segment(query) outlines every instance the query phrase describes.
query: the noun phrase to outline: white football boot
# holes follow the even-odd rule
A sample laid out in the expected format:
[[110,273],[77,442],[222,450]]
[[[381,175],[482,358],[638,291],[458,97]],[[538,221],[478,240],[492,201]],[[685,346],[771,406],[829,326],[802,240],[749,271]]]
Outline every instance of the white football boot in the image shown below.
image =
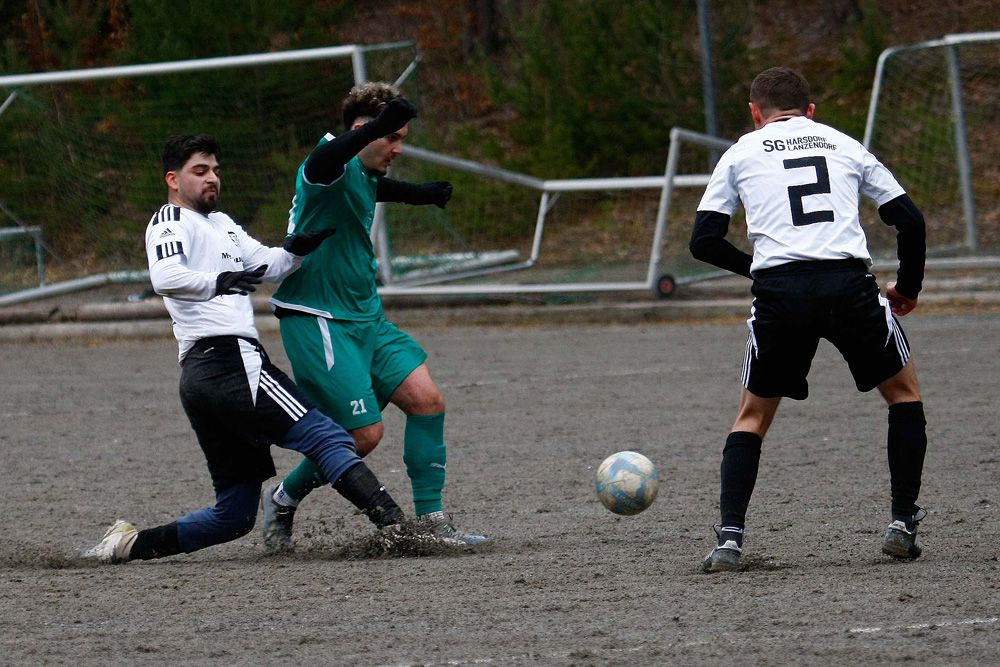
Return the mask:
[[129,558],[129,553],[138,533],[137,529],[131,524],[123,520],[119,519],[107,530],[101,542],[81,554],[83,558],[95,560],[103,563],[114,564],[127,562]]

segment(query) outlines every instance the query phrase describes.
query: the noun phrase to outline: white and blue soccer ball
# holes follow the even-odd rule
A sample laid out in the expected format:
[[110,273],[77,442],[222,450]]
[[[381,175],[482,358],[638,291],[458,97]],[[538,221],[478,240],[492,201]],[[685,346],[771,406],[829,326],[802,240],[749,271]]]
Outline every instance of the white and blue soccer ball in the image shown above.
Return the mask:
[[652,504],[658,494],[658,473],[652,462],[641,454],[631,451],[623,451],[611,455],[600,464],[596,476],[596,493],[602,504],[613,513],[621,515],[634,515],[640,513]]

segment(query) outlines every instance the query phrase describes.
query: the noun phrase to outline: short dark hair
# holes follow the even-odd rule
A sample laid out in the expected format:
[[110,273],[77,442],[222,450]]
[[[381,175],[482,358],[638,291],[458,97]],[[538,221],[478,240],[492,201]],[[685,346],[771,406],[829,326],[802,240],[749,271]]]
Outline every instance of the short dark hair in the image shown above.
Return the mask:
[[810,103],[810,92],[808,82],[801,74],[787,67],[773,67],[759,74],[752,83],[750,93],[750,101],[757,105],[763,111],[780,111],[796,109],[806,114]]
[[221,150],[218,142],[213,136],[205,134],[198,135],[175,135],[169,138],[162,152],[162,158],[164,173],[180,170],[194,153],[204,153],[219,158]]
[[368,82],[353,88],[344,100],[342,107],[342,115],[346,130],[350,130],[356,119],[363,117],[375,118],[391,100],[401,97],[400,91],[390,84],[383,82]]

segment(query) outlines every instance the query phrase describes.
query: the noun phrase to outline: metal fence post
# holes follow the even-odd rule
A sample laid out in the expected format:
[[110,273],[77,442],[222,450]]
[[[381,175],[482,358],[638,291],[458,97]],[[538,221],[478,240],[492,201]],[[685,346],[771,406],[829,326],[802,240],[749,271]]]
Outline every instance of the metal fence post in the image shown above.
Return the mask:
[[[706,132],[709,136],[718,137],[718,127],[716,103],[714,92],[714,80],[713,71],[714,65],[711,44],[711,36],[708,0],[698,0],[697,7],[702,63],[702,80],[706,122]],[[718,151],[713,148],[710,150],[708,170],[712,172],[719,157]]]

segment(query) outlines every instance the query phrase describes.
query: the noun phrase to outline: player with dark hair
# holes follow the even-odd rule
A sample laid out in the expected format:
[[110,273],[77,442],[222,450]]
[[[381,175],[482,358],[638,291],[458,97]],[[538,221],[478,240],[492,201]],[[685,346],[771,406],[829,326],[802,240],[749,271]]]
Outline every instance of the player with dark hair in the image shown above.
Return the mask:
[[304,257],[316,250],[335,230],[308,231],[288,237],[282,247],[266,247],[250,236],[226,214],[215,210],[220,190],[218,142],[208,135],[171,137],[162,154],[169,201],[150,219],[145,237],[152,286],[164,299],[179,346],[181,402],[205,455],[216,494],[216,505],[190,513],[166,525],[140,530],[120,519],[113,524],[100,542],[83,556],[110,563],[150,559],[191,552],[235,539],[249,532],[255,523],[262,482],[276,473],[268,447],[273,444],[310,456],[333,486],[380,528],[399,523],[403,513],[355,451],[354,443],[345,430],[317,410],[288,377],[272,364],[258,340],[250,295],[262,281],[277,282],[300,267]]
[[[708,572],[739,569],[746,514],[757,476],[762,443],[782,397],[804,400],[809,392],[806,378],[820,338],[830,340],[845,358],[860,392],[877,388],[888,404],[888,458],[891,486],[891,520],[882,543],[884,554],[909,560],[922,554],[916,527],[927,513],[916,505],[927,443],[922,399],[908,343],[895,315],[903,316],[915,309],[922,284],[925,258],[925,227],[922,215],[891,173],[859,142],[833,128],[813,121],[815,105],[810,102],[808,82],[799,74],[787,68],[772,68],[758,75],[751,87],[749,107],[756,131],[745,135],[721,157],[699,206],[689,248],[696,258],[752,279],[753,301],[737,419],[725,443],[721,467],[720,524],[716,526],[717,542],[702,566]],[[872,263],[859,217],[859,196],[874,200],[883,223],[896,227],[899,265],[896,282],[887,284],[884,298],[870,270]],[[725,239],[729,222],[742,201],[754,255],[743,253]]]
[[[344,426],[356,441],[359,455],[368,455],[384,436],[381,411],[390,402],[407,414],[402,450],[419,523],[444,540],[465,545],[481,544],[486,538],[456,529],[443,515],[442,496],[446,463],[444,435],[445,403],[426,366],[427,353],[411,337],[386,320],[376,284],[376,261],[370,235],[377,201],[446,207],[453,190],[449,182],[406,183],[385,176],[401,149],[410,121],[418,111],[389,84],[370,82],[351,90],[342,106],[346,132],[337,138],[328,133],[299,167],[287,233],[336,229],[338,242],[326,245],[304,261],[300,270],[279,288],[272,300],[296,381],[325,414]],[[325,473],[308,457],[277,486],[264,489],[264,544],[271,549],[291,549],[294,511],[307,494],[325,482]]]

